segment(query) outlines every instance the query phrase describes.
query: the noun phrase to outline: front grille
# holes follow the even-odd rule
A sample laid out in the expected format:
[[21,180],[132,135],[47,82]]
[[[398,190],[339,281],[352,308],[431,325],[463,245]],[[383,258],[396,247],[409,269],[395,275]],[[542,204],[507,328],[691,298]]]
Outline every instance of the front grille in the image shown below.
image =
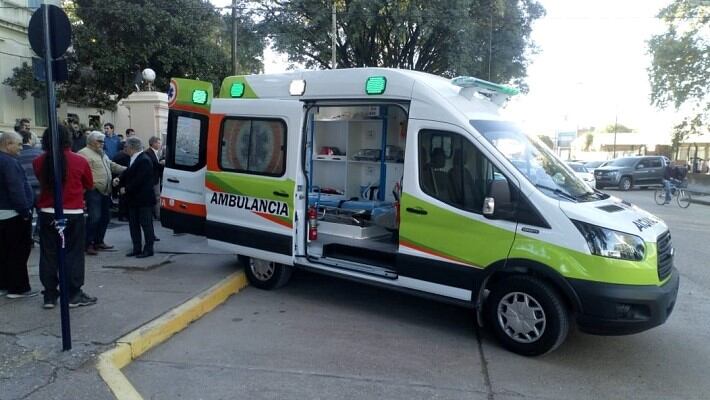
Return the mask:
[[673,260],[671,236],[670,232],[666,231],[657,238],[657,263],[659,280],[665,280],[670,274],[673,267]]

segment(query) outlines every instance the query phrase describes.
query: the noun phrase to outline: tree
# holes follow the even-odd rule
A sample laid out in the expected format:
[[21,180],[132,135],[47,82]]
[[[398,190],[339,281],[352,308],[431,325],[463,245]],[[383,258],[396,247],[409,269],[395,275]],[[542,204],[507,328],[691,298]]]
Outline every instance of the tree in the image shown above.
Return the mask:
[[611,124],[607,125],[604,129],[604,132],[609,133],[615,133],[613,132],[622,133],[629,133],[633,132],[633,129],[619,123],[613,123],[615,124]]
[[[231,19],[222,16],[212,4],[204,0],[116,0],[109,3],[98,0],[75,0],[64,4],[73,26],[72,47],[67,55],[70,74],[69,81],[58,86],[58,99],[96,108],[113,109],[117,101],[133,92],[136,74],[148,67],[155,71],[157,78],[154,86],[158,91],[166,88],[171,77],[182,77],[212,81],[218,87],[221,79],[231,73],[230,53]],[[240,16],[241,42],[239,60],[244,72],[259,72],[263,67],[260,59],[265,43],[253,35],[253,27],[248,21],[252,14],[246,13]],[[37,83],[27,79],[32,69],[28,66],[15,71],[14,75],[2,83],[10,85],[21,97],[37,92]]]
[[[526,57],[536,49],[530,38],[532,22],[544,15],[544,8],[534,0],[336,0],[337,16],[336,58],[338,68],[365,67],[392,67],[424,71],[449,77],[460,75],[471,75],[498,82],[510,82],[525,89],[524,82],[528,61]],[[290,62],[303,64],[310,68],[331,68],[331,20],[332,0],[271,0],[254,2],[264,16],[262,31],[272,35],[276,50],[288,54]]]
[[672,106],[677,110],[682,109],[686,115],[681,122],[674,127],[673,138],[674,147],[691,134],[707,133],[710,120],[710,62],[710,3],[694,0],[675,0],[658,14],[666,26],[666,31],[658,35],[654,35],[648,43],[653,65],[648,69],[651,85],[651,103],[660,109]]
[[538,138],[539,138],[541,142],[545,143],[550,149],[553,149],[554,147],[554,143],[552,139],[548,136],[544,135],[539,135]]
[[585,151],[589,151],[594,141],[594,135],[591,133],[587,133],[585,137],[584,148]]

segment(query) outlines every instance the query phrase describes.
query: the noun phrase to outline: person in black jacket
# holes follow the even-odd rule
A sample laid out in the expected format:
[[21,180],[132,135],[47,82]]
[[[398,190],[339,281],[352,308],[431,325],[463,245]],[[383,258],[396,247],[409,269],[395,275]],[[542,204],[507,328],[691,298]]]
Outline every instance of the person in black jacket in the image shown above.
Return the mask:
[[154,192],[156,199],[156,205],[153,212],[156,219],[160,220],[160,198],[161,190],[160,186],[164,167],[164,160],[162,160],[160,154],[162,147],[161,138],[154,136],[149,139],[149,148],[144,151],[151,159],[153,163],[154,183]]
[[[133,249],[125,256],[143,258],[153,256],[155,237],[153,226],[152,211],[155,204],[153,164],[149,156],[144,153],[142,144],[139,138],[133,137],[126,140],[125,151],[131,158],[129,166],[114,183],[119,186],[121,195],[125,196],[125,200],[128,208],[129,226]],[[145,246],[142,247],[141,229],[145,238]]]
[[19,134],[12,132],[0,132],[0,295],[5,295],[10,299],[36,296],[39,292],[31,290],[27,268],[27,263],[31,250],[32,239],[31,232],[33,200],[34,196],[23,169],[17,158],[22,148],[22,139]]

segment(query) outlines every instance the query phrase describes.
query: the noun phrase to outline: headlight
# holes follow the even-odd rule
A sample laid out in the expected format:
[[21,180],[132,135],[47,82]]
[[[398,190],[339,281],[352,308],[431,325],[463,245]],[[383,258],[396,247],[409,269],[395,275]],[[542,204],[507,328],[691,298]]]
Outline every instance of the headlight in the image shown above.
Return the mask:
[[644,259],[645,249],[644,240],[637,236],[601,227],[576,220],[571,220],[582,234],[586,241],[592,254],[605,257],[637,261]]

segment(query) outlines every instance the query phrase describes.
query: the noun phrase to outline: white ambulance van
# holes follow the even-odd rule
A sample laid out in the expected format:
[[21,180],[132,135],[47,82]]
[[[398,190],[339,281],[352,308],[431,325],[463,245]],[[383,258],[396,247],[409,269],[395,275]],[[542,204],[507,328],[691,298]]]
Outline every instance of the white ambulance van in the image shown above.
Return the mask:
[[210,83],[174,78],[169,88],[168,158],[163,180],[161,222],[167,228],[208,237],[209,243],[240,255],[252,286],[269,289],[284,285],[296,267],[472,306],[505,348],[522,355],[538,355],[554,350],[563,342],[573,322],[586,332],[597,334],[631,334],[663,324],[674,308],[680,277],[674,266],[670,231],[663,221],[631,204],[590,188],[543,144],[500,116],[499,109],[515,89],[468,77],[448,79],[414,71],[366,68],[228,77],[215,97]]

